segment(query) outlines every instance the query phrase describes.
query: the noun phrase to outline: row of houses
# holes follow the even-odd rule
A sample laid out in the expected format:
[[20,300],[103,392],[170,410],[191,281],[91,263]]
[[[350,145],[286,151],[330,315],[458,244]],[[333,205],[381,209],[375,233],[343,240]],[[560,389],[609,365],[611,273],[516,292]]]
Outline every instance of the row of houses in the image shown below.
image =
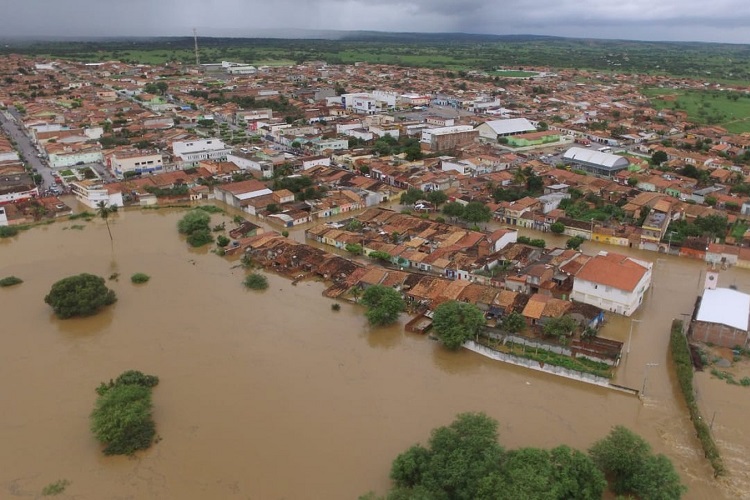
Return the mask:
[[517,243],[517,231],[510,229],[502,229],[489,233],[468,230],[380,208],[371,208],[354,218],[356,225],[349,222],[322,224],[306,230],[306,237],[339,249],[358,252],[386,260],[392,267],[435,275],[451,280],[482,284],[488,286],[528,293],[539,293],[565,300],[575,300],[596,306],[608,311],[629,316],[638,309],[651,283],[652,263],[615,253],[603,252],[595,256],[587,256],[577,251],[556,249],[550,251]]

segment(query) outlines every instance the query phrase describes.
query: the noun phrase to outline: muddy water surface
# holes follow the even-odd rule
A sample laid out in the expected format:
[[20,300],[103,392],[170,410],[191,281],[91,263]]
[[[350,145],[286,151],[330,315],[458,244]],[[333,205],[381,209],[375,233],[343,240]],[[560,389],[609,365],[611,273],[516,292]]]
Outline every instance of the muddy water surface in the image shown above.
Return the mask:
[[[47,483],[63,478],[72,482],[65,494],[78,499],[165,498],[351,499],[369,490],[385,491],[391,459],[411,444],[428,439],[430,428],[449,423],[459,411],[483,411],[500,421],[501,442],[508,447],[569,445],[585,449],[617,423],[633,428],[674,461],[690,489],[689,498],[737,498],[747,488],[741,477],[718,483],[712,480],[670,377],[666,358],[669,321],[690,309],[698,284],[699,263],[665,258],[655,272],[655,286],[634,327],[631,351],[616,381],[640,389],[647,363],[660,363],[648,371],[645,401],[631,396],[494,362],[468,352],[448,353],[427,338],[405,333],[401,325],[370,331],[358,306],[344,304],[339,312],[330,311],[331,301],[321,296],[324,285],[312,282],[293,286],[286,280],[269,274],[271,288],[261,293],[244,290],[241,284],[245,271],[205,250],[190,250],[174,229],[182,212],[161,210],[118,214],[112,224],[114,251],[102,221],[90,221],[83,230],[66,229],[74,223],[62,222],[26,231],[11,240],[0,240],[0,276],[17,275],[26,281],[20,286],[0,290],[0,497],[36,498]],[[154,391],[155,416],[160,442],[134,458],[104,457],[88,428],[88,416],[95,399],[94,387],[129,368],[158,375],[162,381]],[[114,306],[94,318],[59,321],[42,301],[53,281],[78,272],[122,276],[110,283],[120,299]],[[711,404],[722,405],[749,394],[740,388],[700,380],[702,393],[713,390]],[[726,436],[746,423],[742,412],[722,412],[716,423]],[[613,317],[604,335],[626,340],[630,320]],[[733,444],[738,458],[746,453],[750,437],[743,433]],[[146,285],[131,285],[129,275],[141,271],[153,277]],[[732,270],[721,279],[740,282],[749,276]],[[214,224],[229,218],[213,215]]]

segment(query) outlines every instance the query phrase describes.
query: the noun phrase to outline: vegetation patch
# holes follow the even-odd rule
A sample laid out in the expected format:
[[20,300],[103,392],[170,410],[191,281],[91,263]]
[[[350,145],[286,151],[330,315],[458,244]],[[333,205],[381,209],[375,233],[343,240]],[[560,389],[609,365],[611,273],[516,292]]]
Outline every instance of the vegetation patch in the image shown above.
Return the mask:
[[497,340],[484,338],[479,342],[491,348],[500,352],[505,352],[513,355],[547,364],[561,367],[580,372],[598,376],[605,378],[612,378],[613,374],[613,368],[605,363],[595,361],[582,357],[576,358],[541,349],[534,348],[530,348],[522,344],[518,344],[511,342],[507,342],[503,343]]
[[533,72],[518,70],[497,70],[489,72],[490,75],[511,78],[527,78],[539,75],[537,72]]
[[499,442],[497,421],[481,413],[466,413],[458,415],[450,425],[434,429],[426,445],[416,444],[396,457],[392,463],[390,475],[394,486],[386,497],[377,497],[373,492],[362,496],[359,500],[442,499],[472,500],[507,499],[573,499],[590,500],[602,498],[608,486],[607,478],[611,478],[610,490],[618,494],[633,495],[638,498],[663,499],[679,499],[685,490],[670,460],[662,455],[654,455],[646,441],[623,427],[615,427],[607,437],[597,442],[587,454],[564,445],[551,449],[532,448],[504,449]]
[[151,398],[152,390],[159,382],[157,377],[131,370],[123,373],[115,380],[100,384],[96,390],[98,397],[93,411],[90,417],[91,429],[95,436],[105,447],[103,451],[107,455],[131,455],[136,451],[150,447],[155,438],[155,426],[152,416],[152,403]]
[[221,208],[214,205],[201,205],[197,207],[196,206],[196,210],[201,210],[207,212],[211,214],[222,214],[226,212]]
[[70,482],[66,479],[61,479],[45,486],[42,490],[42,496],[55,496],[63,493],[70,484]]
[[0,279],[0,287],[8,287],[23,283],[23,280],[15,276],[9,276],[4,278]]
[[178,222],[178,231],[182,234],[187,235],[187,242],[194,247],[199,247],[210,243],[214,241],[210,228],[210,216],[206,211],[197,209],[189,212]]
[[400,293],[394,289],[390,287],[379,285],[367,287],[363,295],[361,302],[368,307],[366,314],[369,323],[374,326],[384,326],[396,322],[400,313],[405,310],[405,303]]
[[93,213],[86,211],[80,213],[71,215],[69,216],[69,220],[85,219],[87,221],[92,219],[96,216]]
[[136,273],[131,276],[131,282],[135,284],[140,284],[148,282],[150,280],[150,276],[144,273]]
[[248,288],[254,290],[263,290],[268,289],[269,285],[267,277],[262,274],[258,273],[250,273],[245,279],[243,283]]
[[[75,224],[70,226],[69,225],[69,229],[76,230],[82,230],[87,226],[79,224]],[[66,227],[65,229],[67,229]]]
[[447,301],[439,305],[434,311],[432,327],[434,331],[445,347],[451,350],[456,350],[460,347],[468,340],[478,337],[482,328],[486,323],[484,315],[480,309],[474,304],[456,301]]
[[113,304],[116,300],[115,292],[109,289],[105,284],[105,280],[101,277],[86,273],[65,278],[53,284],[49,293],[44,298],[45,303],[51,306],[58,317],[64,319],[79,316],[88,316],[96,314],[104,306]]
[[0,226],[0,238],[7,238],[15,236],[18,234],[19,230],[17,227],[13,226]]
[[677,375],[678,382],[688,408],[690,416],[707,458],[713,467],[715,476],[721,476],[727,473],[719,450],[711,435],[709,427],[703,419],[695,399],[695,394],[693,386],[693,365],[686,337],[682,333],[683,325],[682,321],[674,320],[672,325],[670,337],[670,348]]
[[658,110],[666,109],[686,112],[689,120],[697,124],[712,125],[719,125],[734,133],[741,133],[750,131],[750,97],[743,93],[730,91],[648,88],[642,91],[644,95],[651,98],[652,105]]

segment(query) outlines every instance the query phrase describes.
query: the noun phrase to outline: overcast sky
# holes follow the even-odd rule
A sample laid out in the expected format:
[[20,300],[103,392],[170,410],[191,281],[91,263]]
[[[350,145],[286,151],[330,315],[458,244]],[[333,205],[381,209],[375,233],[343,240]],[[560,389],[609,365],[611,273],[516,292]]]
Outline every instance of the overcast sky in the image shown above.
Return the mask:
[[0,36],[190,36],[194,26],[202,36],[256,36],[268,34],[268,30],[298,29],[399,31],[404,32],[452,32],[502,34],[528,34],[645,40],[669,40],[750,43],[750,0],[714,0],[710,2],[693,0],[327,0],[6,0],[7,4],[0,19]]

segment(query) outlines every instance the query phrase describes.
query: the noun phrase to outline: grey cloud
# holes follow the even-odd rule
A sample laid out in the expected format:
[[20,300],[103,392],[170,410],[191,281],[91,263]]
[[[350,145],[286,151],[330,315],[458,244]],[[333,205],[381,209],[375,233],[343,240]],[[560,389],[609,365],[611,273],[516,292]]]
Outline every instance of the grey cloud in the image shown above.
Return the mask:
[[264,1],[256,0],[69,0],[13,0],[13,9],[5,9],[2,35],[59,36],[188,36],[195,25],[203,35],[251,36],[261,30],[305,29],[368,30],[422,32],[455,32],[506,34],[528,34],[656,40],[689,40],[750,43],[750,32],[744,28],[750,24],[750,3],[745,0],[715,0],[708,5],[703,1],[685,0],[509,0],[490,2],[479,0],[287,0]]

